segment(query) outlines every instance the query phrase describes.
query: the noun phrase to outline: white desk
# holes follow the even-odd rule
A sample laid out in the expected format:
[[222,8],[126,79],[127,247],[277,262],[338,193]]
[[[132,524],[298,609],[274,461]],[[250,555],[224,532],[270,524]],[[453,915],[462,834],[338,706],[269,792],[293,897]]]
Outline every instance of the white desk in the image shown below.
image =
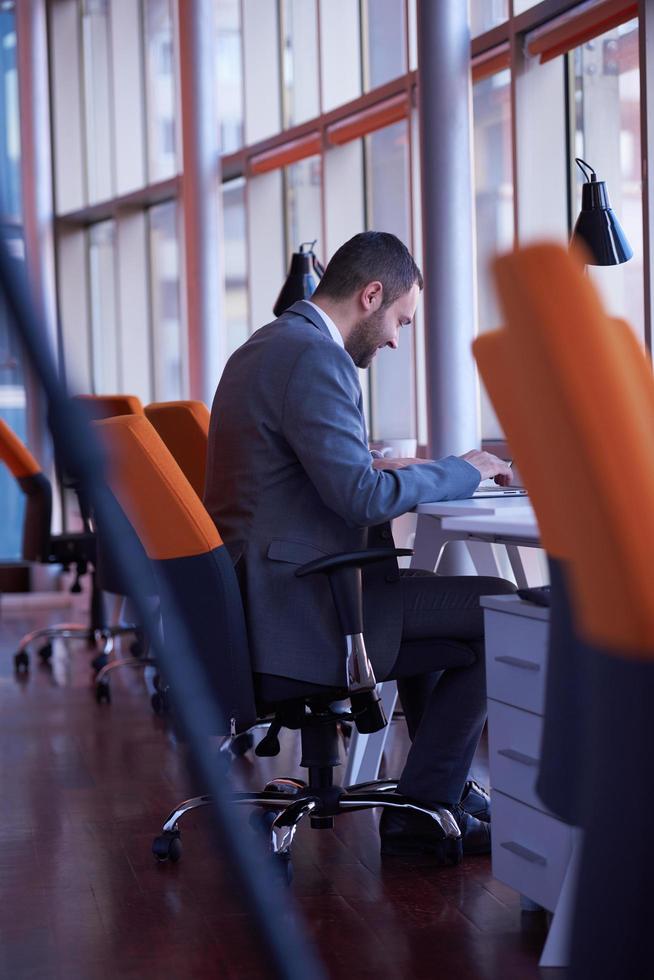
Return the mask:
[[[502,497],[477,498],[421,504],[416,509],[418,517],[414,546],[414,554],[411,565],[416,568],[437,569],[446,544],[453,540],[465,540],[477,574],[503,577],[503,570],[494,544],[505,548],[518,588],[542,583],[542,573],[535,562],[527,572],[519,546],[539,548],[538,531],[532,507],[527,497]],[[478,533],[474,533],[477,521],[488,522],[477,527]],[[526,533],[529,526],[533,533]]]

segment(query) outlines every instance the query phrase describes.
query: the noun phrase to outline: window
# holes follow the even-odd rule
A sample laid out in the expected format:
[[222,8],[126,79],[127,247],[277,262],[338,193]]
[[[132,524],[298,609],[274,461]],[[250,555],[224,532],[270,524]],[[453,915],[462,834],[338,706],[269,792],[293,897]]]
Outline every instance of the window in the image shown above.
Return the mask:
[[318,254],[324,254],[324,243],[322,229],[321,202],[321,173],[322,165],[320,156],[312,156],[299,161],[285,168],[286,218],[287,233],[286,238],[287,259],[304,242],[319,241]]
[[20,153],[20,138],[17,63],[15,17],[13,6],[9,7],[5,5],[0,11],[0,211],[6,215],[18,219],[21,212]]
[[122,391],[119,367],[116,273],[115,236],[115,221],[105,221],[92,226],[89,232],[89,251],[92,351],[93,389],[95,394],[108,394]]
[[223,228],[225,283],[225,311],[227,342],[227,356],[231,355],[248,337],[247,257],[245,195],[245,181],[241,179],[228,182],[223,185]]
[[111,198],[114,192],[112,165],[114,149],[114,138],[111,109],[111,93],[110,89],[111,63],[109,16],[107,0],[85,0],[82,9],[82,21],[84,89],[84,114],[86,145],[87,177],[87,197],[89,204]]
[[155,182],[173,176],[177,171],[175,109],[176,100],[173,27],[170,0],[145,0],[145,16],[147,83],[148,167],[150,181]]
[[243,91],[242,41],[240,15],[240,0],[216,0],[216,51],[215,70],[216,80],[218,121],[220,129],[220,145],[222,153],[231,153],[243,145]]
[[180,261],[177,224],[177,206],[175,202],[169,202],[149,209],[151,266],[151,300],[154,344],[154,384],[156,401],[183,399],[186,394],[186,385],[184,377],[185,347],[183,340],[180,299]]
[[[511,146],[510,72],[505,70],[477,82],[473,88],[474,160],[478,326],[480,332],[498,327],[501,321],[491,276],[490,263],[495,254],[510,249],[513,243],[513,184]],[[481,413],[482,437],[486,439],[503,438],[496,417],[486,393],[482,387]]]
[[[644,290],[640,124],[640,78],[638,56],[638,21],[633,20],[585,43],[571,53],[574,76],[575,122],[575,155],[583,158],[597,171],[598,179],[606,181],[610,202],[634,251],[632,259],[619,266],[589,268],[589,273],[600,289],[610,311],[628,320],[640,339],[644,340]],[[572,222],[579,212],[583,177],[576,167]]]
[[304,0],[281,0],[282,61],[283,80],[284,126],[289,127],[316,116],[319,112],[317,23],[315,3]]
[[370,90],[406,73],[406,41],[405,0],[364,0],[362,7],[363,16],[362,37],[364,56],[365,89]]
[[[372,230],[392,232],[411,248],[410,196],[408,129],[408,121],[404,120],[365,136],[367,187],[367,227]],[[372,440],[410,438],[416,436],[414,368],[414,344],[413,327],[401,331],[398,351],[383,349],[377,355],[370,369],[370,427]]]
[[489,30],[508,19],[508,0],[470,0],[470,10],[471,36],[475,37]]

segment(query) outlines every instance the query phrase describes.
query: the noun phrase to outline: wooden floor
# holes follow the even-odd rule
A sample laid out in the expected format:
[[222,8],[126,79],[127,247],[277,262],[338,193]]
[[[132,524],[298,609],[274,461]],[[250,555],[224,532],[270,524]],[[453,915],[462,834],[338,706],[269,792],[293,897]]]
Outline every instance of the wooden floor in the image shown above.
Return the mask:
[[[114,673],[112,705],[96,705],[90,689],[89,652],[78,644],[69,654],[57,647],[52,670],[34,663],[28,679],[16,680],[11,657],[18,636],[36,623],[36,616],[12,613],[0,621],[0,831],[0,977],[15,980],[130,978],[264,978],[272,975],[257,947],[256,933],[212,843],[207,808],[183,823],[184,858],[177,864],[156,864],[150,852],[152,838],[175,803],[203,788],[188,785],[184,752],[164,722],[153,714],[144,685],[135,672]],[[380,859],[375,815],[367,811],[339,818],[335,831],[299,830],[294,847],[295,878],[291,887],[329,977],[524,980],[540,976],[536,962],[545,936],[541,914],[521,915],[517,894],[492,878],[489,858],[469,858],[457,869],[429,868],[417,861]],[[282,755],[275,760],[243,759],[235,763],[237,780],[258,789],[268,776],[297,773],[297,740],[285,732]],[[393,722],[388,773],[398,772],[406,745],[402,720]],[[483,747],[476,766],[484,774]]]

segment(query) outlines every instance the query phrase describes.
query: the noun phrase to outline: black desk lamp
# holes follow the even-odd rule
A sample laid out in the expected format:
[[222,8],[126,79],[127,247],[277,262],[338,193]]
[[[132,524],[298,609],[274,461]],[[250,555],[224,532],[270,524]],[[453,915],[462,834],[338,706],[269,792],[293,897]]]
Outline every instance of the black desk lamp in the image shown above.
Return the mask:
[[610,205],[605,182],[597,180],[597,176],[593,168],[580,158],[575,158],[576,163],[584,175],[586,181],[582,187],[582,208],[574,228],[571,243],[579,242],[583,245],[592,265],[604,266],[622,264],[632,257],[633,251],[617,218]]
[[[307,299],[311,296],[324,272],[324,268],[318,260],[313,250],[316,241],[301,243],[299,251],[293,253],[288,274],[273,308],[274,315],[279,316],[295,302],[302,299]],[[304,246],[308,246],[306,252]]]

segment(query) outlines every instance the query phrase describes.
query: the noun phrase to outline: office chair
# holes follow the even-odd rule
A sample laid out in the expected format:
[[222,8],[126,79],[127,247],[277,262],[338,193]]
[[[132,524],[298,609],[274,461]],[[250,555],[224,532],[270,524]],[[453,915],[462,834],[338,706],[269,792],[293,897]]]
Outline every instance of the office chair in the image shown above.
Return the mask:
[[[509,334],[517,350],[532,349],[531,381],[537,375],[550,394],[545,406],[535,403],[535,393],[526,395],[525,410],[538,410],[550,434],[542,449],[549,467],[559,467],[561,443],[574,447],[573,471],[565,474],[568,515],[566,547],[575,621],[587,649],[585,688],[579,706],[585,729],[584,779],[581,808],[584,837],[571,942],[570,977],[643,976],[650,961],[651,829],[654,790],[647,774],[654,751],[654,729],[651,706],[654,700],[654,590],[650,581],[654,543],[654,386],[650,363],[627,324],[608,318],[592,285],[569,256],[558,246],[535,246],[498,260],[494,272]],[[547,412],[555,404],[564,423],[566,436]]]
[[[118,598],[114,615],[115,625],[105,627],[108,638],[100,654],[93,660],[92,665],[96,671],[95,684],[95,695],[98,703],[111,703],[110,676],[116,670],[124,668],[143,668],[155,665],[148,653],[149,644],[139,624],[129,620],[127,613],[130,598],[124,575],[109,557],[104,530],[96,521],[89,507],[81,500],[82,519],[95,528],[97,539],[97,582],[100,593],[110,593]],[[74,397],[90,422],[123,415],[144,415],[143,405],[137,396],[129,394],[79,394]],[[115,656],[114,638],[130,635],[134,637],[129,647],[130,656]],[[159,691],[160,679],[157,673],[153,679],[154,690],[151,696],[152,707],[158,714],[164,694]],[[122,535],[131,537],[133,547],[140,548],[137,538],[126,519],[119,530]],[[154,595],[153,583],[147,583],[145,588],[149,595]],[[64,481],[65,485],[72,486],[71,481]],[[123,616],[127,618],[128,622],[122,622]]]
[[[95,559],[95,538],[90,532],[51,534],[52,506],[52,490],[50,482],[33,456],[22,441],[4,421],[0,418],[0,457],[15,479],[26,498],[26,506],[23,526],[22,557],[25,562],[60,565],[66,570],[72,565],[77,573],[71,592],[81,592],[80,579],[90,571],[92,578]],[[52,640],[56,638],[85,640],[92,643],[101,638],[101,624],[98,613],[97,591],[92,591],[91,622],[85,625],[71,622],[61,623],[34,630],[22,637],[14,657],[16,670],[23,673],[29,669],[29,649],[38,641],[43,641],[37,652],[43,663],[48,663],[52,655]]]
[[179,401],[152,403],[145,407],[145,414],[160,436],[201,501],[204,495],[207,450],[210,414],[206,405],[200,401]]
[[[308,816],[313,827],[331,827],[335,817],[352,810],[380,807],[408,808],[428,814],[443,830],[443,858],[457,864],[462,854],[461,834],[449,810],[424,808],[395,793],[396,781],[377,781],[345,788],[334,784],[334,767],[339,764],[337,724],[342,718],[329,707],[337,699],[350,698],[350,718],[364,733],[378,730],[386,724],[376,691],[374,675],[365,651],[362,630],[361,566],[408,552],[385,549],[325,557],[297,568],[297,576],[327,575],[343,634],[343,689],[322,688],[259,674],[255,683],[249,658],[244,613],[233,565],[213,523],[175,461],[146,418],[124,416],[95,424],[109,454],[108,485],[136,531],[152,564],[154,577],[173,595],[186,628],[190,629],[211,689],[219,698],[226,721],[223,734],[245,732],[260,718],[275,714],[269,732],[256,749],[259,755],[276,755],[279,750],[278,734],[282,726],[300,730],[302,750],[301,765],[309,770],[309,780],[286,778],[270,781],[262,792],[233,794],[235,803],[254,805],[272,815],[269,831],[272,857],[283,876],[289,881],[291,846],[299,822]],[[157,859],[177,861],[181,854],[179,822],[184,814],[209,802],[208,797],[197,797],[176,806],[152,846]],[[175,644],[176,615],[163,600],[161,608],[164,642]]]

